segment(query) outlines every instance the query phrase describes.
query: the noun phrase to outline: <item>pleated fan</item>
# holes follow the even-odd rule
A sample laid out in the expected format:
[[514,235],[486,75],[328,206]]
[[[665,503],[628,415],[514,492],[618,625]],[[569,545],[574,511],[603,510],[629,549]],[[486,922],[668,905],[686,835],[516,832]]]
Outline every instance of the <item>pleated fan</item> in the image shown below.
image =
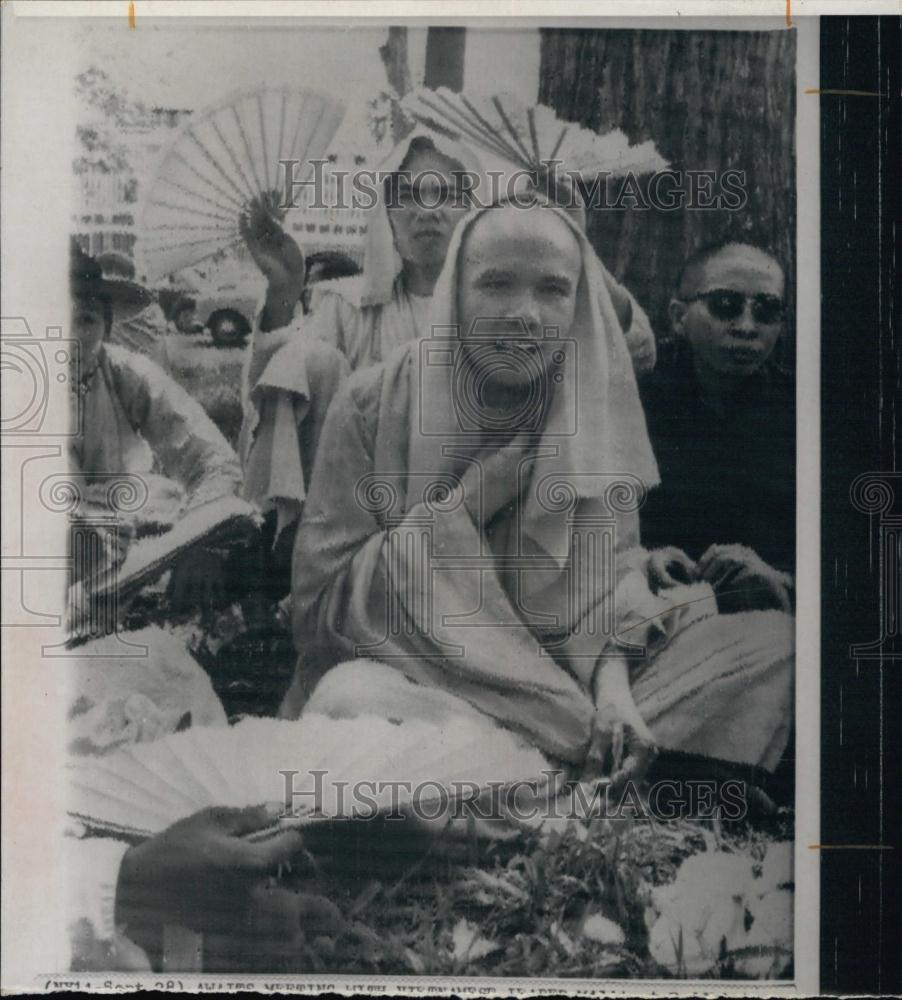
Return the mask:
[[514,95],[502,94],[489,96],[467,92],[457,93],[441,87],[435,91],[423,88],[407,95],[401,102],[402,110],[417,123],[471,146],[478,154],[486,170],[510,171],[511,167],[527,170],[542,170],[542,163],[560,161],[559,170],[576,172],[585,180],[604,173],[616,176],[631,173],[639,175],[666,168],[667,164],[651,141],[633,145],[619,128],[602,134],[559,118],[553,109],[545,105],[528,106]]
[[238,220],[251,200],[280,189],[280,160],[298,161],[293,178],[299,181],[312,177],[311,161],[323,158],[344,116],[345,105],[310,89],[268,88],[237,95],[188,120],[165,154],[145,199],[139,248],[147,277],[152,282],[237,244],[240,240]]
[[290,771],[291,817],[300,824],[370,813],[411,808],[415,799],[426,813],[471,787],[525,780],[543,784],[546,761],[538,751],[525,745],[513,753],[510,734],[487,728],[481,720],[457,720],[445,730],[419,720],[396,724],[374,716],[340,720],[313,714],[298,721],[247,718],[228,728],[197,727],[148,743],[131,745],[99,758],[73,758],[68,766],[70,796],[69,812],[91,830],[148,838],[200,809],[212,806],[243,807],[286,802],[286,778],[282,772]]

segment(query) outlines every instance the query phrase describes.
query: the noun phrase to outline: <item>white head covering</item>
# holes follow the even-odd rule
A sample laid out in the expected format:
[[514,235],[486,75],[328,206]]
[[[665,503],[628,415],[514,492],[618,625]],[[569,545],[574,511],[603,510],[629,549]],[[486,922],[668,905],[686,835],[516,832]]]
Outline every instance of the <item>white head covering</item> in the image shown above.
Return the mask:
[[[616,475],[636,485],[638,493],[659,483],[658,469],[650,443],[628,348],[604,279],[604,267],[571,214],[539,200],[531,211],[551,212],[564,221],[577,240],[583,257],[573,325],[561,348],[568,353],[564,380],[557,386],[545,419],[532,441],[541,457],[534,466],[534,481],[521,508],[521,529],[556,559],[564,560],[567,546],[566,521],[550,502],[557,482],[575,498],[609,499],[613,479]],[[465,433],[454,410],[453,365],[419,363],[414,365],[413,417],[410,430],[408,468],[438,473],[461,474],[461,462],[445,454],[447,444],[459,453],[476,444],[473,436]],[[434,331],[457,324],[457,296],[461,249],[466,234],[491,208],[475,212],[457,227],[433,296],[431,330],[421,341],[421,356]],[[407,509],[420,498],[414,484]]]
[[395,282],[401,270],[403,262],[395,247],[393,235],[384,198],[384,186],[381,181],[387,174],[398,171],[409,154],[411,145],[418,138],[428,139],[438,152],[460,163],[464,169],[482,178],[482,167],[475,154],[466,147],[439,133],[424,127],[413,129],[386,157],[377,168],[377,203],[370,212],[364,255],[364,262],[360,305],[368,306],[381,304],[391,300]]

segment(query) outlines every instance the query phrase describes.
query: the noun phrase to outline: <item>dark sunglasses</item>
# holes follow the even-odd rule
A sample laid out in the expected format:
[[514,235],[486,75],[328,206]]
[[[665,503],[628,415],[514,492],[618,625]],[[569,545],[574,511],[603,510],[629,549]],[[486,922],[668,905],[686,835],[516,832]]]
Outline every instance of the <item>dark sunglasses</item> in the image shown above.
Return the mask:
[[736,320],[744,312],[746,300],[752,303],[752,316],[757,323],[772,324],[782,320],[785,310],[785,303],[777,296],[765,294],[749,295],[738,291],[727,289],[713,289],[682,300],[686,302],[702,301],[713,318],[724,321]]

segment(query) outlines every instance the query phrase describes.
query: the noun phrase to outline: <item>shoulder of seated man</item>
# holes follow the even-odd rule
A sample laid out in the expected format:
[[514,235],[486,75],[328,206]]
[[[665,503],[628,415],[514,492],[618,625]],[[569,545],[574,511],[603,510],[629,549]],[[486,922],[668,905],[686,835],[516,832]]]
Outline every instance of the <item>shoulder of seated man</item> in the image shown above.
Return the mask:
[[767,367],[765,396],[766,402],[766,409],[781,425],[785,424],[794,428],[796,411],[796,384],[795,373],[789,368],[772,364]]
[[770,385],[775,392],[782,394],[793,394],[795,385],[795,375],[792,369],[784,365],[773,362],[769,362],[765,368],[766,377]]

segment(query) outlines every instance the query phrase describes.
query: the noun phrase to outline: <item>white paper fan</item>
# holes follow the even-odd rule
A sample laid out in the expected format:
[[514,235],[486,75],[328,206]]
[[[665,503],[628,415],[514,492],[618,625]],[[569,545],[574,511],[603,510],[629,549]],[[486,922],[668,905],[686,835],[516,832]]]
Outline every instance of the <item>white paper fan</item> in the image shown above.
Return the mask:
[[239,242],[238,219],[250,200],[280,188],[281,159],[297,160],[294,177],[298,181],[309,179],[313,171],[311,160],[322,159],[344,116],[343,104],[310,89],[269,88],[233,97],[188,121],[163,157],[144,204],[140,248],[144,261],[144,270],[151,282],[206,258]]
[[[409,807],[413,799],[434,804],[472,787],[523,780],[544,782],[547,763],[539,751],[526,745],[513,752],[509,733],[489,729],[479,721],[459,720],[446,730],[417,720],[394,724],[378,717],[338,720],[314,714],[297,721],[247,718],[230,728],[198,727],[156,741],[123,748],[105,757],[72,759],[68,767],[70,793],[69,812],[92,829],[144,837],[159,833],[173,823],[209,806],[243,807],[286,802],[286,778],[281,772],[291,771],[292,815],[299,822],[349,817],[355,808],[367,814],[373,800],[381,811]],[[361,782],[368,782],[359,798],[353,790]]]
[[400,104],[404,112],[420,124],[471,146],[478,152],[486,170],[509,170],[511,166],[528,170],[542,169],[543,162],[560,161],[560,171],[575,172],[585,179],[605,173],[615,176],[631,172],[638,175],[665,169],[668,165],[651,141],[632,146],[624,133],[618,129],[602,135],[572,122],[564,121],[547,105],[528,106],[514,95],[500,94],[491,96],[452,92],[444,87],[437,90],[421,89],[408,94]]

